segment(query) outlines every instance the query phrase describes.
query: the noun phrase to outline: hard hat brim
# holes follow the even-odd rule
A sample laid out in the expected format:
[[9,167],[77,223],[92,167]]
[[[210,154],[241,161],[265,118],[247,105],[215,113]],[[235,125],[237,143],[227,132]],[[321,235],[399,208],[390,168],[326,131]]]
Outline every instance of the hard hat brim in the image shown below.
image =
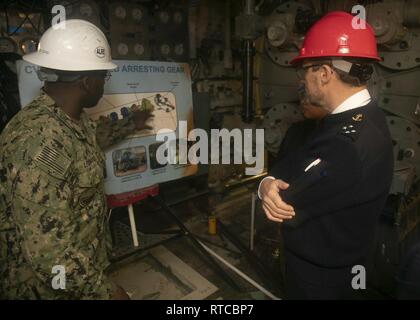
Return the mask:
[[41,54],[38,52],[34,52],[23,56],[23,60],[38,66],[56,70],[69,71],[82,71],[105,70],[111,70],[117,68],[117,65],[111,62],[95,63],[89,63],[84,65],[78,61],[73,64],[68,61],[61,61],[56,59],[52,60],[49,56],[45,54]]
[[380,62],[383,60],[379,57],[375,56],[365,56],[359,55],[355,56],[349,55],[339,55],[335,56],[327,55],[310,55],[306,56],[300,56],[296,57],[289,62],[290,65],[295,66],[301,62],[306,59],[318,59],[327,58],[325,59],[334,58],[353,58],[371,60],[371,62]]

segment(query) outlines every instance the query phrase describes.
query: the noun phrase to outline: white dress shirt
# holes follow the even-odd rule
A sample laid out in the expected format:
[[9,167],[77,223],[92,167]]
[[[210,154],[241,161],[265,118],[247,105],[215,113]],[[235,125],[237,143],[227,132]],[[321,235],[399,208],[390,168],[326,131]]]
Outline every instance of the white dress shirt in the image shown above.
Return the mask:
[[[337,107],[330,113],[332,114],[336,114],[340,113],[357,108],[367,105],[371,100],[371,97],[368,90],[364,89],[354,94],[345,100]],[[266,179],[270,179],[275,180],[276,178],[272,176],[268,176],[261,180],[261,181],[258,188],[258,196],[261,200],[260,189],[261,185],[264,180]]]
[[371,97],[368,90],[364,89],[354,94],[345,100],[335,109],[330,113],[332,114],[336,114],[344,112],[353,109],[367,105],[371,100]]

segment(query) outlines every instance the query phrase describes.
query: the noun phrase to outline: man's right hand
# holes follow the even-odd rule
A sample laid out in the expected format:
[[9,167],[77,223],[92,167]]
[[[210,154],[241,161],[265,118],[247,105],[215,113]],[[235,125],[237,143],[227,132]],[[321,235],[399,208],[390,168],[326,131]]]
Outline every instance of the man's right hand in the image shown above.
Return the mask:
[[136,130],[150,129],[154,129],[152,127],[146,124],[148,120],[154,116],[151,111],[139,111],[135,110],[137,111],[133,111],[133,119],[135,126]]
[[283,222],[284,219],[290,219],[294,217],[295,213],[293,207],[288,204],[284,202],[280,196],[279,192],[288,188],[289,184],[279,179],[265,179],[260,186],[259,192],[261,197],[263,209],[268,219],[277,222]]

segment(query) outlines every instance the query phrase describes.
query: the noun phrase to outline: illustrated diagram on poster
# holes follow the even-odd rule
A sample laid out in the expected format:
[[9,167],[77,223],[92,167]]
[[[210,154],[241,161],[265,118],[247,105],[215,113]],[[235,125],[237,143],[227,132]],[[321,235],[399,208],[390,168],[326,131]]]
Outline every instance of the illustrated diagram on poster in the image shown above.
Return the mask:
[[155,135],[160,130],[176,131],[177,122],[177,115],[175,95],[171,92],[151,92],[153,93],[105,94],[101,99],[96,107],[85,110],[93,120],[97,120],[102,116],[108,117],[112,121],[116,121],[128,117],[134,110],[150,111],[153,115],[146,124],[152,128],[150,130],[146,129],[134,133],[129,137],[138,137],[151,135]]

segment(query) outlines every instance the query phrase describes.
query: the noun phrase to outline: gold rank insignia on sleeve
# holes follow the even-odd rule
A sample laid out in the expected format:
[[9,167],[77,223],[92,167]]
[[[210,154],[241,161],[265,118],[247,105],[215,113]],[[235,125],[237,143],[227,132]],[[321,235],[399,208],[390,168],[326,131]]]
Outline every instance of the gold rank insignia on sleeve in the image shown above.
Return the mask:
[[39,168],[48,174],[52,176],[56,177],[60,179],[64,179],[67,177],[67,173],[71,163],[71,159],[66,155],[62,151],[47,145],[42,148],[40,152],[36,155],[34,159]]
[[359,122],[363,120],[363,114],[358,114],[354,116],[353,115],[352,120]]

